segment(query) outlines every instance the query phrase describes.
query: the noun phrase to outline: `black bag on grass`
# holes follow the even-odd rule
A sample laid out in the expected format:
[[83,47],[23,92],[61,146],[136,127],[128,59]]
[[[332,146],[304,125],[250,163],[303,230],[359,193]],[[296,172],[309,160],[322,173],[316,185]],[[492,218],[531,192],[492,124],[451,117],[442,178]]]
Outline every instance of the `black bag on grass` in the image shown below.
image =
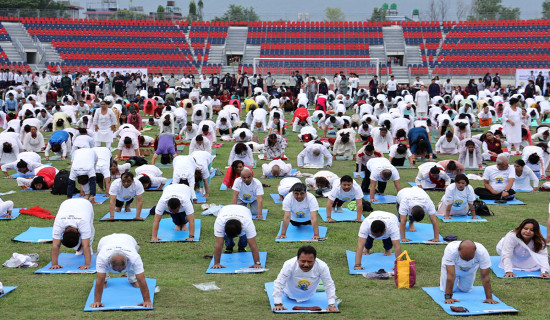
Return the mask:
[[54,180],[51,193],[55,195],[67,195],[68,187],[68,182],[70,174],[71,173],[67,170],[63,169],[58,172],[55,177]]
[[476,215],[481,216],[494,216],[494,214],[488,207],[485,202],[482,201],[478,199],[474,200],[473,204],[475,211]]
[[127,163],[130,163],[132,167],[135,166],[139,166],[148,164],[147,160],[143,159],[145,158],[135,156],[131,156],[129,160],[127,160]]

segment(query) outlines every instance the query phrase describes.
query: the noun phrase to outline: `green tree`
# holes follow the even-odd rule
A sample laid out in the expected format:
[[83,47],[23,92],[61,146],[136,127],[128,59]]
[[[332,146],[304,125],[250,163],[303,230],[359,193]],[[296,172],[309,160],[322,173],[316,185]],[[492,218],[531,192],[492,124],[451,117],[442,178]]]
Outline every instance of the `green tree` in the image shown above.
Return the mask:
[[374,9],[373,7],[373,11],[370,18],[370,21],[385,21],[386,19],[386,10],[383,10],[385,9],[375,7]]
[[196,21],[198,17],[197,14],[197,6],[194,0],[192,0],[189,4],[189,12],[187,18],[188,21]]
[[543,2],[542,7],[542,18],[545,19],[550,19],[550,0],[547,0]]
[[146,14],[140,13],[128,10],[121,10],[117,11],[116,15],[111,16],[110,19],[129,20],[148,20],[149,18],[150,17]]
[[335,8],[327,7],[325,10],[325,19],[328,21],[344,21],[345,19],[345,15],[340,8]]
[[215,17],[215,21],[259,21],[260,19],[257,13],[255,12],[253,7],[246,8],[239,5],[231,4],[223,16],[219,17]]
[[204,4],[202,0],[199,0],[197,5],[198,7],[198,20],[203,20],[203,12]]
[[499,12],[499,20],[519,20],[520,18],[520,13],[521,13],[519,8],[513,8],[501,7],[500,11]]
[[65,5],[52,0],[2,0],[2,7],[7,8],[31,9],[44,9],[61,10],[66,8]]
[[165,12],[165,8],[161,5],[159,5],[157,9],[157,13],[156,18],[158,20],[165,20],[166,18]]

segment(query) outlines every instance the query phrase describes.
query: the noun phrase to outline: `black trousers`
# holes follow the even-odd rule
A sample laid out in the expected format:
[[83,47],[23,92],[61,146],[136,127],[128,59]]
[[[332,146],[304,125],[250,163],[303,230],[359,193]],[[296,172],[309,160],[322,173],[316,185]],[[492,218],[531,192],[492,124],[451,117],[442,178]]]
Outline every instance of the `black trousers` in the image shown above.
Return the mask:
[[[479,187],[474,190],[475,194],[479,196],[480,199],[487,200],[498,200],[502,198],[502,192],[497,194],[495,194],[491,193],[488,189]],[[509,196],[506,200],[510,200],[514,198],[515,192],[513,189],[508,190]]]

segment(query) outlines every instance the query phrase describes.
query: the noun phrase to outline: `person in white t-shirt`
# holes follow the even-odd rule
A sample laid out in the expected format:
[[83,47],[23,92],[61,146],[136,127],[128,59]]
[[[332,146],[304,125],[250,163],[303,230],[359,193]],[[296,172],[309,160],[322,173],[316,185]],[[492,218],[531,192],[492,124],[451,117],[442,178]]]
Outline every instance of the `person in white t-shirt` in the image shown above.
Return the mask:
[[317,219],[317,214],[319,207],[317,200],[314,196],[306,191],[306,185],[300,182],[293,185],[290,191],[285,197],[283,201],[283,209],[284,213],[283,224],[280,236],[276,237],[279,239],[286,238],[286,233],[289,223],[297,227],[304,225],[312,225],[314,234],[312,239],[319,239],[319,231]]
[[137,199],[136,204],[136,215],[134,220],[144,220],[141,216],[141,212],[143,205],[143,201],[142,196],[144,192],[143,186],[138,179],[134,179],[134,175],[130,171],[122,174],[121,178],[115,180],[111,185],[109,190],[110,200],[110,219],[115,219],[115,212],[121,212],[123,205],[125,208],[125,212],[131,212],[131,203],[133,202],[134,198]]
[[95,170],[98,157],[95,151],[89,148],[82,149],[79,149],[74,152],[71,164],[71,168],[68,183],[67,196],[69,199],[73,197],[76,181],[77,179],[81,189],[81,194],[85,199],[89,199],[92,204],[96,204],[94,199],[96,194],[96,170]]
[[455,182],[451,184],[445,189],[445,193],[438,206],[438,215],[444,215],[444,219],[452,219],[452,216],[466,216],[470,211],[472,219],[478,219],[473,203],[476,198],[473,187],[469,184],[469,180],[465,174],[458,174],[455,178]]
[[178,184],[183,183],[194,189],[195,184],[195,178],[196,164],[191,156],[176,156],[173,161],[173,177],[172,184]]
[[[539,185],[539,179],[530,167],[526,165],[525,160],[519,159],[514,162],[513,168],[514,166],[514,183],[512,187],[515,190],[527,191],[532,192],[537,192]],[[530,184],[532,180],[532,185]]]
[[328,168],[332,166],[333,158],[329,151],[323,144],[314,143],[304,148],[298,155],[297,160],[298,167],[302,167],[306,166],[320,168],[324,167]]
[[[400,176],[397,169],[390,163],[388,159],[382,157],[370,159],[367,163],[367,169],[366,174],[364,179],[370,179],[370,183],[369,187],[367,191],[369,192],[370,202],[376,202],[375,193],[384,194],[387,184],[388,180],[393,180],[397,192],[401,191],[400,180]],[[371,173],[367,178],[367,173]],[[378,188],[376,189],[377,184],[378,184]]]
[[254,264],[249,267],[260,269],[264,267],[261,264],[256,238],[257,233],[252,219],[252,215],[249,209],[243,206],[237,205],[225,205],[219,212],[214,225],[214,233],[216,241],[214,256],[214,265],[210,268],[215,269],[226,268],[220,262],[221,255],[224,243],[226,247],[225,253],[231,254],[235,245],[234,238],[239,236],[238,245],[238,252],[246,252],[246,246],[249,245],[251,250]]
[[89,201],[82,199],[69,199],[61,203],[53,225],[52,237],[53,241],[51,253],[51,257],[52,261],[50,269],[60,269],[64,267],[59,264],[58,260],[61,244],[69,248],[74,248],[76,251],[76,255],[84,255],[84,265],[77,267],[80,269],[88,269],[91,267],[92,247],[95,231],[93,223],[94,217],[93,205]]
[[192,203],[194,198],[194,193],[191,188],[183,184],[173,184],[165,188],[156,206],[153,207],[150,212],[155,215],[152,231],[152,236],[151,241],[159,241],[163,239],[158,238],[158,230],[162,214],[169,213],[175,226],[174,231],[189,231],[189,236],[184,240],[189,241],[194,241],[195,231],[194,209]]
[[400,225],[399,229],[401,237],[401,242],[408,242],[412,240],[406,238],[406,224],[409,219],[409,223],[408,232],[416,232],[416,229],[413,223],[422,221],[426,213],[428,214],[434,230],[434,238],[428,240],[432,242],[439,242],[439,229],[437,219],[435,215],[436,211],[434,204],[427,193],[419,187],[402,188],[398,193],[396,203]]
[[426,162],[418,167],[418,173],[415,179],[415,182],[418,187],[424,189],[445,189],[451,182],[451,178],[448,176],[443,167],[434,162]]
[[488,166],[484,171],[483,178],[484,188],[479,187],[474,190],[476,194],[480,199],[489,200],[512,200],[515,196],[515,192],[512,188],[515,180],[515,174],[514,169],[511,165],[510,167],[508,158],[504,155],[499,155],[496,160],[496,165]]
[[339,213],[343,212],[342,206],[346,202],[355,200],[357,207],[357,218],[354,220],[360,222],[363,211],[363,205],[362,201],[364,195],[359,185],[354,181],[352,177],[348,175],[345,175],[337,181],[333,181],[333,187],[328,195],[328,199],[326,207],[327,221],[330,222],[334,222],[335,220],[331,218],[331,214],[333,207]]
[[453,292],[472,292],[477,270],[480,269],[482,283],[485,291],[486,298],[482,303],[497,304],[498,302],[493,300],[490,279],[490,272],[491,262],[489,254],[487,250],[482,244],[468,240],[462,241],[453,241],[446,246],[442,260],[440,283],[440,290],[444,292],[445,304],[453,304],[460,301],[453,298]]
[[283,177],[291,175],[292,167],[291,163],[286,163],[282,160],[278,159],[274,160],[269,163],[262,164],[262,169],[263,175],[262,177],[264,178],[268,176],[277,177]]
[[240,205],[246,207],[250,206],[251,213],[262,221],[263,197],[264,192],[262,184],[258,179],[254,178],[251,170],[245,167],[241,172],[241,176],[234,181],[233,188],[233,193],[232,204]]
[[279,311],[286,310],[282,302],[283,294],[288,298],[297,301],[298,303],[305,302],[311,298],[316,292],[320,281],[323,281],[324,288],[327,296],[328,304],[326,311],[333,312],[337,312],[335,286],[328,265],[323,261],[317,258],[317,253],[314,247],[310,246],[302,246],[298,251],[297,256],[286,261],[283,266],[274,283],[273,292],[274,306],[273,311]]
[[141,182],[145,190],[152,188],[156,188],[156,190],[162,190],[164,186],[165,186],[167,182],[167,178],[162,177],[162,171],[157,166],[153,165],[142,165],[135,169],[136,178]]
[[139,247],[135,239],[131,236],[127,234],[112,234],[102,238],[99,242],[98,247],[98,252],[96,264],[97,275],[94,296],[94,301],[91,305],[92,308],[97,308],[105,306],[101,301],[103,290],[107,285],[107,281],[109,278],[109,272],[126,272],[128,281],[133,286],[140,289],[144,301],[137,305],[146,308],[152,308],[152,303],[150,297],[149,290],[144,273],[144,269],[142,259],[138,253]]
[[363,253],[364,254],[368,255],[373,246],[374,239],[381,239],[385,250],[384,256],[390,256],[392,250],[395,246],[395,257],[399,256],[401,253],[401,249],[399,239],[399,231],[398,220],[395,214],[382,211],[374,211],[363,221],[360,227],[358,235],[358,241],[355,258],[354,270],[363,270],[364,268],[361,263]]
[[541,233],[539,223],[534,219],[525,219],[519,226],[505,235],[498,243],[496,249],[501,258],[498,266],[506,271],[504,277],[516,277],[514,270],[527,271],[536,271],[540,270],[540,276],[544,278],[550,278],[549,272],[550,268],[547,249],[545,239]]
[[396,97],[397,87],[398,84],[393,75],[391,75],[389,80],[386,83],[387,94],[388,98],[394,98]]
[[[196,168],[195,173],[198,178],[199,174],[203,182],[204,190],[204,197],[209,197],[209,189],[210,191],[209,185],[210,169],[212,164],[213,158],[210,152],[204,151],[195,151],[190,155],[196,163]],[[199,186],[198,182],[196,188]]]
[[422,119],[427,118],[428,112],[428,106],[430,99],[429,93],[425,90],[425,86],[421,84],[420,89],[420,91],[416,92],[415,96],[416,106],[417,106],[416,111],[417,117],[418,119]]

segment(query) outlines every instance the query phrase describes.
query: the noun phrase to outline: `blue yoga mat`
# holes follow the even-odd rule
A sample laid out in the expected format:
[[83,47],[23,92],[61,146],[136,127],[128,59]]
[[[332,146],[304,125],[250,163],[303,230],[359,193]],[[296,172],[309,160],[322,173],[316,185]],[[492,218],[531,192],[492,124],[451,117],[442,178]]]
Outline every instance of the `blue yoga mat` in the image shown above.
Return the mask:
[[197,203],[202,204],[202,203],[206,203],[207,202],[207,198],[205,197],[204,196],[201,192],[196,192]]
[[30,172],[26,174],[16,173],[12,174],[6,177],[2,177],[5,179],[9,179],[24,178],[32,178],[36,175],[32,172]]
[[[500,256],[491,256],[491,264],[492,262],[491,268],[495,275],[499,278],[509,279],[511,278],[506,278],[504,277],[505,273],[505,269],[499,268]],[[515,278],[535,278],[550,279],[548,278],[543,278],[539,275],[541,275],[541,270],[531,271],[526,271],[514,270]]]
[[273,200],[275,204],[282,204],[283,200],[280,200],[280,195],[278,194],[270,194],[270,195]]
[[[396,202],[396,196],[392,195],[383,195],[375,194],[375,198],[377,201],[371,203],[374,204],[395,204]],[[363,198],[368,201],[370,201],[370,195],[366,194]]]
[[53,234],[53,227],[46,227],[42,228],[38,227],[29,227],[26,231],[17,236],[12,240],[20,242],[37,243],[45,243],[53,241],[52,232]]
[[49,269],[53,263],[50,262],[42,268],[35,271],[35,273],[42,274],[77,274],[96,273],[96,262],[97,254],[92,254],[91,265],[89,269],[80,269],[77,267],[85,263],[84,255],[76,255],[73,253],[61,253],[58,258],[58,264],[64,267],[60,269]]
[[229,254],[222,253],[220,260],[221,265],[225,266],[225,268],[217,269],[210,269],[214,264],[214,258],[212,258],[207,270],[206,271],[207,274],[224,274],[247,273],[252,273],[265,272],[266,261],[267,257],[267,252],[259,252],[260,260],[263,269],[248,268],[255,263],[251,252],[238,252]]
[[223,191],[227,191],[228,189],[228,187],[224,184],[223,183],[220,185],[220,189],[218,190]]
[[[110,218],[110,213],[105,214],[100,220],[101,221],[145,221],[143,220],[134,220],[134,219],[136,215],[136,208],[131,208],[131,212],[125,212],[123,207],[120,212],[115,212],[114,220],[106,220]],[[146,219],[150,214],[150,212],[151,208],[142,208],[140,215],[140,217]]]
[[171,169],[173,168],[173,164],[172,163],[166,164],[161,164],[160,162],[156,162],[158,163],[155,163],[155,167],[156,166],[161,169]]
[[362,270],[354,270],[355,260],[355,251],[346,250],[346,254],[348,263],[349,274],[362,274],[372,272],[376,272],[380,269],[384,269],[387,272],[393,272],[394,262],[396,258],[394,253],[389,256],[384,256],[384,253],[379,252],[368,255],[362,255],[361,261],[361,265],[366,269]]
[[446,223],[455,222],[469,223],[470,222],[487,222],[487,220],[477,215],[477,219],[472,219],[472,216],[451,216],[452,219],[444,219],[444,216],[436,214],[436,217],[441,221]]
[[[412,240],[404,243],[409,244],[447,244],[447,242],[443,240],[443,236],[439,235],[439,242],[432,242],[428,240],[433,238],[433,227],[431,223],[420,223],[416,222],[414,225],[417,231],[413,232],[406,231],[405,237]],[[407,231],[409,227],[407,222]],[[403,243],[405,242],[400,242]]]
[[[106,201],[110,199],[111,198],[107,195],[103,194],[96,194],[94,198],[95,202],[102,204]],[[76,195],[72,197],[75,198],[84,198],[79,195]]]
[[[90,306],[94,301],[94,295],[96,283],[95,279],[85,306],[84,311],[100,311],[123,310],[127,311],[130,310],[149,310],[154,308],[145,308],[137,305],[143,301],[143,298],[140,289],[132,286],[125,277],[123,278],[112,278],[107,281],[107,288],[104,289],[101,301],[104,305],[104,307],[97,308],[93,308]],[[149,291],[151,302],[154,307],[154,298],[156,283],[157,283],[156,279],[147,278],[146,280]]]
[[481,200],[484,202],[488,205],[525,205],[525,203],[520,200],[516,199],[510,201],[508,201],[505,203],[495,203],[495,200]]
[[[520,311],[509,306],[504,303],[493,294],[493,300],[498,301],[498,304],[487,304],[482,302],[486,299],[484,290],[482,286],[475,286],[472,291],[467,293],[461,292],[453,292],[453,298],[460,301],[453,304],[445,304],[444,294],[439,287],[421,287],[447,314],[457,316],[465,316],[502,313],[517,313]],[[459,313],[451,311],[450,306],[460,307],[458,306],[464,307],[470,311],[467,312],[461,312]]]
[[12,220],[17,218],[20,214],[19,210],[22,208],[14,208],[12,211],[11,215],[10,213],[11,218],[7,218],[5,215],[1,216],[0,215],[0,220]]
[[288,177],[293,176],[297,173],[298,170],[296,169],[292,169],[289,175],[283,176],[275,177],[271,174],[268,175],[264,178],[267,179],[276,179]]
[[5,294],[1,294],[0,297],[1,298],[18,288],[17,286],[5,286],[3,287],[4,293]]
[[162,189],[158,189],[158,187],[152,187],[148,189],[145,189],[145,191],[161,191],[169,185],[172,184],[172,178],[168,178],[165,184]]
[[[319,226],[319,237],[322,239],[316,240],[312,239],[314,234],[313,230],[313,226],[309,225],[304,225],[297,227],[289,223],[286,234],[287,238],[281,239],[275,239],[276,242],[317,242],[325,240],[328,228],[327,227]],[[282,228],[283,222],[281,222],[280,228],[277,236],[281,235]]]
[[[343,208],[343,213],[340,213],[336,212],[334,208],[331,212],[331,218],[337,221],[338,222],[350,221],[354,221],[357,217],[357,212],[346,208]],[[319,215],[325,223],[327,220],[326,208],[320,208],[318,211]],[[365,217],[361,216],[361,221],[363,221]]]
[[[325,292],[316,292],[311,298],[306,301],[299,303],[296,300],[290,299],[287,295],[283,293],[282,300],[283,306],[288,310],[278,311],[273,311],[275,313],[329,313],[325,310],[328,306],[328,300]],[[273,297],[273,291],[274,283],[270,282],[265,284],[265,290],[267,294],[271,308],[271,311],[275,307],[275,303]],[[320,311],[298,310],[293,310],[294,306],[305,307],[319,307],[324,310]],[[332,313],[337,313],[335,312],[329,312]]]
[[[262,209],[262,217],[261,221],[265,221],[267,217],[268,211],[268,209]],[[257,217],[257,215],[253,215],[253,220],[260,220]]]
[[163,240],[157,242],[197,242],[200,240],[201,228],[201,219],[195,219],[195,232],[193,241],[188,241],[184,240],[189,237],[189,231],[175,231],[174,229],[175,225],[171,218],[166,218],[161,220],[159,224],[159,228],[157,237]]

